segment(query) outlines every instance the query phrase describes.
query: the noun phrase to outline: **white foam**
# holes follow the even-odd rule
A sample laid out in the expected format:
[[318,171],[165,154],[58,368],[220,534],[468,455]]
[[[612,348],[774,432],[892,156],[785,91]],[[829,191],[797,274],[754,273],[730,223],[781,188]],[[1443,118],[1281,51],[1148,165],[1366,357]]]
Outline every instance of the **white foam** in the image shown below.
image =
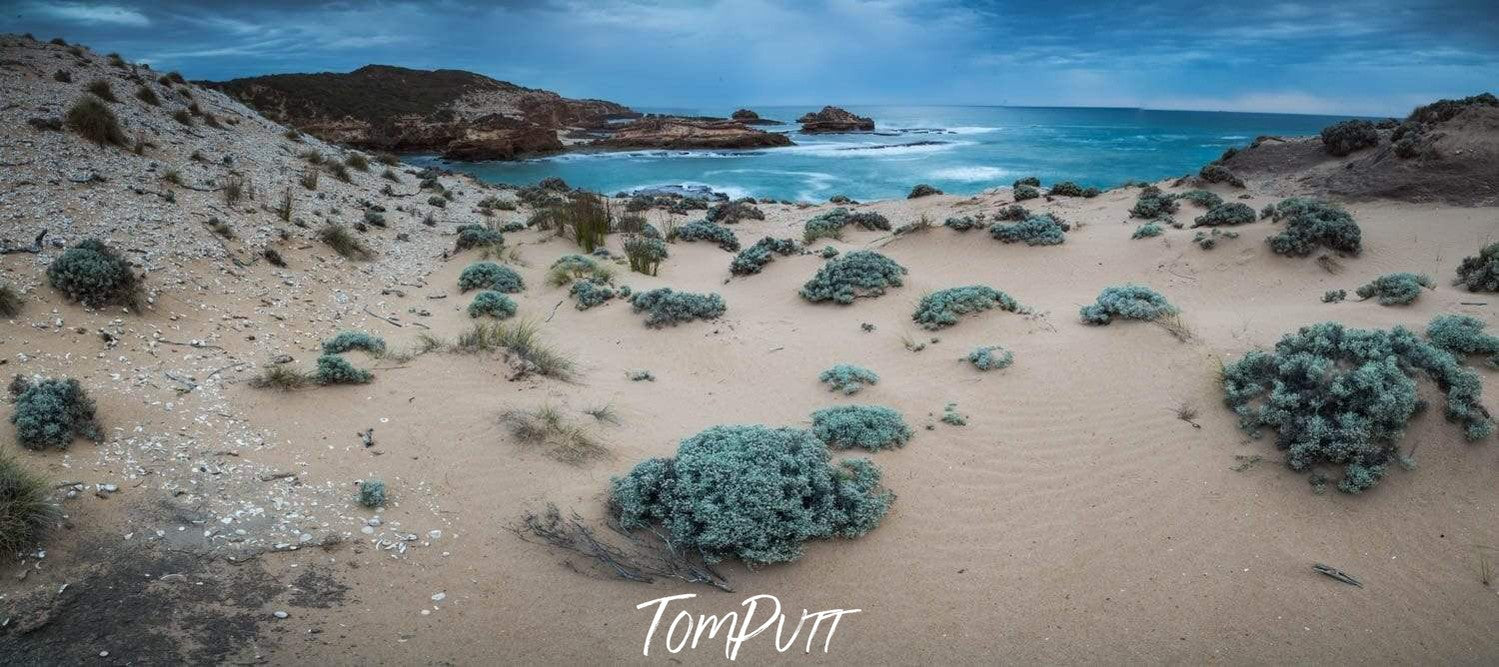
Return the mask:
[[938,169],[928,173],[928,177],[933,179],[969,182],[979,182],[997,180],[1012,174],[1010,170],[989,166],[978,166],[974,165]]
[[973,134],[981,134],[999,131],[1004,128],[998,127],[968,126],[961,126],[957,127],[943,128],[947,131],[960,135]]

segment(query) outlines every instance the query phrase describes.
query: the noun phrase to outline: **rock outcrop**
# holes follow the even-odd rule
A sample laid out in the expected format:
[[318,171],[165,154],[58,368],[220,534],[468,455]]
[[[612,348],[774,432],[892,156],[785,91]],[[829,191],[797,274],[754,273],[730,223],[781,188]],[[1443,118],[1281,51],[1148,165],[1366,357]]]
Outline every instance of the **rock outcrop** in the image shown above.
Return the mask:
[[754,125],[777,125],[782,124],[780,121],[762,118],[755,111],[748,109],[738,109],[730,115],[730,120],[745,124]]
[[611,136],[594,142],[595,146],[619,148],[661,148],[684,149],[726,148],[761,148],[793,145],[791,139],[784,134],[761,131],[734,120],[672,117],[648,117],[613,128]]
[[872,131],[876,126],[871,118],[858,116],[841,108],[826,105],[821,111],[814,113],[808,113],[799,118],[797,122],[802,123],[802,133],[838,133]]

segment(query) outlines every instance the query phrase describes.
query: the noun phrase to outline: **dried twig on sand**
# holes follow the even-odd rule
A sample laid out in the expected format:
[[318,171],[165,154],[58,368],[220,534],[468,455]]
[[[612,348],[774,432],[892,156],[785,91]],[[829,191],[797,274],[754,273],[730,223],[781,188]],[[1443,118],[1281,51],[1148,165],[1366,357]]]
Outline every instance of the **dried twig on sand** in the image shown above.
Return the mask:
[[1362,588],[1362,584],[1354,578],[1340,570],[1324,564],[1317,563],[1313,565],[1313,569],[1317,572],[1340,582]]
[[[668,578],[707,585],[728,592],[733,592],[727,579],[702,561],[700,555],[689,554],[677,549],[667,537],[656,531],[625,532],[613,519],[607,522],[608,527],[625,542],[623,546],[605,541],[574,511],[565,519],[556,505],[549,503],[541,514],[529,510],[523,514],[519,523],[509,526],[509,530],[525,542],[547,545],[582,556],[592,562],[587,568],[601,571],[616,578],[645,583],[653,582],[657,578]],[[565,566],[581,574],[587,574],[571,561],[564,561]]]

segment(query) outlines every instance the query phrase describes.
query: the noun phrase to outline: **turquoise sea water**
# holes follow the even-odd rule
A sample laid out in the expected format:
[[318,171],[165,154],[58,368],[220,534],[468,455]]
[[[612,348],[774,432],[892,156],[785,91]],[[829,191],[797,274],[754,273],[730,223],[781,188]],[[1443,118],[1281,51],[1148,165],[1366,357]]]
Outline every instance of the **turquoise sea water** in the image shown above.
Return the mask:
[[[529,185],[549,176],[560,176],[570,185],[608,193],[661,185],[705,185],[730,195],[820,201],[838,193],[861,199],[903,197],[916,183],[927,183],[953,194],[970,194],[1034,174],[1048,184],[1062,179],[1105,188],[1130,180],[1156,180],[1193,172],[1231,146],[1245,146],[1258,135],[1309,135],[1344,117],[1279,114],[1148,110],[1113,108],[958,107],[846,107],[877,122],[875,134],[801,135],[792,121],[814,107],[751,107],[763,117],[788,122],[760,129],[788,132],[796,146],[769,149],[684,151],[658,150],[576,153],[511,162],[460,163],[419,156],[409,161],[464,171],[491,182]],[[637,109],[657,113],[727,116],[733,108],[689,109]]]

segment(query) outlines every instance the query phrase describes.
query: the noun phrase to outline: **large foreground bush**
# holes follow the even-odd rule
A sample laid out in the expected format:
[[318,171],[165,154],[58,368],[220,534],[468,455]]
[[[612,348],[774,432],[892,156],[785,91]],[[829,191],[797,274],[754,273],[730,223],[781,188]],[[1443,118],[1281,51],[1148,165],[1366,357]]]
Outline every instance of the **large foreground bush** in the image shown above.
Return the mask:
[[1469,316],[1444,314],[1434,318],[1428,326],[1426,333],[1432,345],[1457,355],[1487,355],[1486,363],[1492,367],[1499,368],[1499,338],[1483,332],[1484,322],[1477,318]]
[[1478,402],[1483,384],[1475,372],[1460,365],[1452,354],[1420,339],[1401,326],[1390,330],[1357,330],[1330,322],[1304,327],[1280,340],[1272,352],[1251,351],[1238,361],[1224,367],[1222,376],[1226,403],[1239,415],[1241,427],[1254,436],[1266,427],[1277,431],[1277,447],[1286,451],[1286,462],[1293,470],[1308,471],[1320,465],[1343,466],[1339,489],[1353,494],[1373,487],[1399,457],[1399,442],[1409,420],[1423,405],[1416,391],[1417,374],[1430,378],[1445,395],[1447,420],[1462,424],[1468,439],[1484,438],[1494,430],[1488,411]]
[[791,562],[802,555],[804,541],[837,537],[852,538],[861,536],[878,526],[895,497],[880,486],[880,470],[867,459],[844,460],[832,466],[827,448],[806,430],[757,426],[716,426],[682,441],[674,458],[655,458],[641,462],[627,475],[611,479],[611,509],[625,530],[644,529],[659,525],[678,550],[700,553],[709,564],[734,557],[747,563]]
[[859,297],[875,297],[885,293],[886,288],[902,286],[907,269],[890,259],[874,251],[859,250],[848,253],[830,260],[821,267],[811,280],[804,284],[799,294],[805,299],[812,302],[833,301],[844,305],[851,304]]
[[66,448],[77,436],[99,441],[102,437],[102,429],[97,420],[94,402],[76,379],[46,378],[33,381],[18,375],[9,384],[9,396],[15,407],[9,421],[16,427],[16,441],[24,447],[35,450],[51,447]]
[[1285,229],[1280,233],[1267,239],[1274,253],[1291,256],[1307,256],[1320,247],[1356,255],[1361,251],[1361,230],[1350,214],[1339,206],[1319,199],[1294,197],[1284,200],[1265,209],[1275,221],[1285,221]]
[[926,329],[934,330],[954,325],[958,322],[960,315],[992,309],[997,307],[1005,311],[1016,312],[1020,307],[1017,301],[1002,291],[983,285],[975,285],[945,289],[924,295],[911,318]]
[[63,253],[48,267],[47,274],[50,285],[64,293],[71,299],[93,308],[116,304],[140,309],[141,289],[137,277],[124,257],[98,239],[86,239]]

